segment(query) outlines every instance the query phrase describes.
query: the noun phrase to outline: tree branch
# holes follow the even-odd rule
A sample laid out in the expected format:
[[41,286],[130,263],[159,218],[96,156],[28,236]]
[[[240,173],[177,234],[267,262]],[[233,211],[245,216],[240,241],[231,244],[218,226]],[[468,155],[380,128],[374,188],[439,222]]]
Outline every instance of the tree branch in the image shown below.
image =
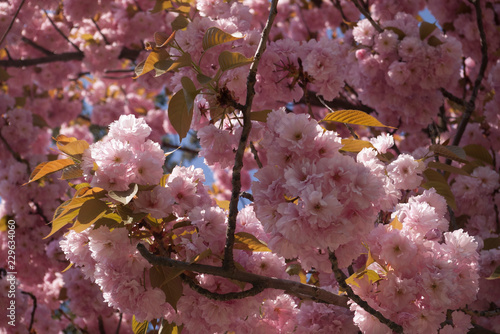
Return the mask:
[[476,12],[476,19],[480,35],[481,51],[482,56],[480,68],[478,75],[475,80],[473,89],[472,94],[468,102],[462,119],[457,130],[457,132],[453,140],[453,145],[458,146],[462,137],[464,133],[471,116],[475,109],[475,102],[487,67],[488,61],[488,50],[482,17],[482,13],[480,4],[480,0],[469,0],[474,5]]
[[239,143],[235,157],[235,163],[233,168],[232,185],[232,193],[229,208],[228,221],[228,225],[226,233],[226,240],[224,252],[223,267],[228,270],[234,270],[233,254],[234,236],[236,228],[236,219],[238,212],[238,204],[241,187],[241,170],[243,166],[243,157],[247,142],[251,129],[251,124],[250,113],[255,92],[254,85],[255,87],[257,70],[260,59],[266,48],[267,42],[274,19],[277,14],[277,6],[278,0],[272,0],[268,19],[262,33],[260,41],[251,66],[247,80],[247,86],[246,103],[242,109],[243,117],[243,128]]
[[67,41],[79,52],[83,54],[83,53],[76,44],[75,44],[64,34],[50,17],[47,11],[45,9],[44,12],[46,15],[51,24],[62,37]]
[[24,291],[21,291],[22,294],[25,294],[31,297],[33,301],[33,308],[31,313],[31,317],[29,326],[28,331],[32,332],[31,331],[34,321],[35,314],[37,306],[37,302],[36,295],[35,297],[32,293]]
[[94,18],[91,19],[96,28],[106,44],[106,45],[110,45],[110,43],[107,39],[106,37],[102,32],[96,21],[95,21]]
[[383,32],[383,29],[375,22],[371,16],[371,14],[357,1],[359,0],[352,0],[353,3],[358,9],[369,21],[372,25],[379,33]]
[[39,58],[27,59],[20,59],[0,60],[0,66],[7,67],[15,67],[20,68],[22,67],[33,66],[41,64],[50,63],[60,61],[82,61],[85,55],[81,52],[65,52],[67,53],[56,54],[49,56]]
[[15,21],[21,9],[25,2],[25,0],[22,0],[22,1],[17,9],[15,14],[8,26],[1,39],[0,40],[0,47],[4,41],[6,38],[6,37],[12,28]]
[[386,325],[392,330],[397,333],[403,333],[403,328],[399,325],[386,318],[378,311],[373,308],[365,301],[358,296],[354,292],[349,285],[345,283],[346,277],[344,273],[339,269],[337,259],[333,251],[329,250],[329,257],[335,277],[339,285],[347,294],[349,298],[355,302],[362,308],[367,312],[377,318],[381,323]]
[[33,41],[29,39],[22,35],[21,40],[41,52],[48,56],[54,55],[54,52],[51,51],[38,44]]
[[249,283],[253,285],[258,285],[264,289],[273,289],[282,290],[287,294],[301,298],[308,298],[314,301],[339,306],[347,309],[347,298],[343,296],[339,296],[335,294],[312,285],[304,284],[289,280],[263,276],[238,270],[239,269],[227,270],[222,267],[218,267],[194,263],[188,263],[171,259],[167,257],[157,256],[149,252],[143,244],[138,244],[137,248],[143,257],[150,263],[154,265],[160,265],[170,267],[206,274],[212,275]]
[[227,301],[237,299],[242,299],[248,297],[254,296],[258,294],[264,290],[262,286],[255,284],[251,289],[240,292],[236,292],[221,294],[212,292],[200,286],[190,277],[184,274],[181,274],[181,279],[189,285],[191,289],[206,297],[214,300],[223,301]]

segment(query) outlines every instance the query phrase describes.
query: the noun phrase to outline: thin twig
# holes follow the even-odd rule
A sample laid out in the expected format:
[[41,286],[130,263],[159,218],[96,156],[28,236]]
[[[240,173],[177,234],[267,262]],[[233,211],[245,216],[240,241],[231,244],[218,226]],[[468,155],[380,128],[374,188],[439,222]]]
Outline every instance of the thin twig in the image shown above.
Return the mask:
[[33,66],[41,64],[50,63],[60,61],[79,61],[83,60],[84,54],[80,52],[65,52],[67,53],[55,54],[50,56],[38,58],[28,59],[20,59],[0,60],[0,66],[7,67],[15,67],[19,68],[22,67]]
[[31,314],[31,318],[28,330],[30,333],[34,322],[35,314],[37,306],[37,302],[36,295],[35,297],[32,293],[24,291],[21,291],[22,294],[25,294],[31,297],[33,301],[33,308]]
[[264,276],[238,270],[239,269],[227,270],[225,268],[195,263],[188,263],[171,259],[167,257],[157,256],[149,252],[143,244],[138,244],[137,248],[143,257],[150,263],[154,265],[158,265],[217,276],[231,279],[256,285],[260,285],[264,289],[273,289],[282,290],[286,293],[293,296],[297,296],[301,298],[307,298],[315,301],[347,308],[347,298],[325,290],[315,286],[294,281]]
[[[352,136],[357,140],[359,139],[359,137],[355,132],[353,128],[347,123],[343,123],[349,131]],[[326,103],[323,98],[318,95],[317,97],[318,99],[323,105],[325,107],[332,113],[336,112],[335,111],[329,107]]]
[[257,164],[259,168],[263,168],[263,165],[258,155],[258,152],[254,145],[252,141],[250,141],[250,145],[251,151]]
[[31,174],[31,169],[28,161],[24,159],[20,156],[18,152],[14,151],[6,140],[0,132],[0,141],[3,142],[3,143],[7,149],[12,155],[15,160],[24,164],[27,166],[28,173]]
[[380,33],[384,32],[383,31],[383,30],[378,23],[375,22],[368,11],[357,1],[359,0],[352,0],[353,3],[358,9],[369,21],[376,30]]
[[6,38],[6,37],[12,28],[15,21],[21,9],[25,2],[25,0],[22,0],[22,1],[17,9],[15,14],[8,26],[1,39],[0,40],[0,47],[4,41]]
[[253,202],[254,202],[254,198],[252,194],[246,192],[242,192],[240,195],[240,197],[246,198],[247,199]]
[[44,12],[46,15],[51,24],[62,37],[66,40],[79,52],[83,54],[83,53],[76,44],[75,44],[64,34],[50,17],[47,11],[45,9]]
[[110,45],[111,44],[107,39],[106,37],[102,32],[96,21],[95,21],[94,18],[91,19],[96,28],[106,44],[106,45]]
[[54,55],[54,52],[51,51],[38,44],[33,41],[29,39],[22,35],[21,40],[24,42],[38,50],[48,56]]
[[121,322],[122,324],[123,313],[120,312],[119,317],[118,325],[116,330],[116,334],[119,334],[120,332]]
[[241,170],[243,166],[243,157],[247,142],[251,129],[251,122],[250,113],[255,92],[256,77],[259,61],[266,48],[267,42],[274,19],[277,14],[277,6],[278,0],[272,0],[268,19],[262,33],[261,38],[252,62],[247,80],[247,87],[246,102],[242,109],[243,117],[243,128],[239,143],[235,157],[235,163],[233,168],[232,185],[232,193],[229,208],[228,221],[228,225],[226,233],[226,239],[223,262],[223,267],[228,270],[235,270],[233,259],[233,248],[235,240],[234,235],[236,228],[236,219],[238,212],[238,205],[241,187]]
[[204,296],[210,299],[221,301],[226,301],[238,299],[242,299],[248,297],[254,296],[258,294],[264,290],[264,288],[258,284],[254,285],[251,289],[239,292],[234,292],[221,294],[219,293],[215,293],[200,286],[190,277],[184,274],[181,274],[181,279],[189,285],[191,289]]
[[473,3],[476,11],[476,19],[480,35],[481,51],[482,56],[480,68],[479,73],[475,80],[473,89],[472,94],[466,106],[466,109],[457,130],[457,132],[453,140],[453,145],[458,146],[467,126],[471,116],[475,109],[475,104],[476,100],[482,81],[484,77],[488,62],[488,50],[482,17],[482,13],[480,4],[480,0],[470,0],[471,3]]
[[367,312],[377,318],[381,323],[386,325],[392,330],[397,333],[403,333],[403,328],[399,325],[384,317],[381,313],[370,306],[367,302],[356,295],[350,286],[345,282],[346,276],[339,268],[337,259],[333,251],[329,250],[329,257],[335,277],[341,289],[342,289],[347,293],[348,297],[352,300]]
[[464,100],[454,95],[443,88],[440,89],[440,90],[444,97],[455,103],[460,105],[465,106],[466,104]]

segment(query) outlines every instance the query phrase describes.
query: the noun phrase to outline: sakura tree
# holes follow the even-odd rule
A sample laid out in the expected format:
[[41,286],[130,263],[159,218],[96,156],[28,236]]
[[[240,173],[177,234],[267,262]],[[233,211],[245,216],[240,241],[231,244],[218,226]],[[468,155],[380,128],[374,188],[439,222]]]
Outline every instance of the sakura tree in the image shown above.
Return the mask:
[[[500,4],[494,1],[284,0],[231,1],[205,0],[147,0],[37,1],[13,0],[0,2],[0,218],[2,310],[0,333],[359,333],[500,333],[500,220],[499,216],[500,88]],[[215,181],[193,165],[202,156]]]

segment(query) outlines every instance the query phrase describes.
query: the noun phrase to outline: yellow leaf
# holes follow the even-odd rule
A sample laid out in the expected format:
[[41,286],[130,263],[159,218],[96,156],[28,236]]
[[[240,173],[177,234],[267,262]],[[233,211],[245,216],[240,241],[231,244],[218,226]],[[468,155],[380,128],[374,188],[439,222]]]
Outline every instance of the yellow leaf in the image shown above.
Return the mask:
[[396,216],[389,225],[390,226],[394,229],[401,230],[402,230],[402,224]]
[[218,59],[221,71],[226,71],[232,69],[249,64],[253,61],[253,57],[249,58],[246,57],[242,54],[237,52],[223,51],[220,54]]
[[206,30],[202,43],[203,50],[207,50],[217,45],[237,40],[243,38],[243,36],[235,36],[225,32],[220,29],[216,27],[211,27]]
[[74,161],[71,159],[61,159],[52,161],[44,162],[38,165],[33,171],[30,177],[30,179],[26,184],[37,180],[45,176],[58,171],[64,168],[69,166],[74,165]]
[[362,140],[352,139],[342,139],[341,141],[343,146],[340,150],[348,152],[352,152],[356,153],[360,152],[363,148],[373,148],[373,146],[370,142]]
[[108,205],[104,202],[96,198],[87,200],[81,207],[78,216],[77,221],[71,229],[77,232],[81,232],[87,228],[105,215],[109,209]]
[[343,123],[361,125],[365,126],[382,127],[386,127],[394,129],[396,128],[389,126],[385,125],[380,122],[374,117],[364,112],[357,110],[339,110],[332,113],[327,114],[322,121],[333,121]]
[[134,334],[146,334],[149,326],[149,322],[146,320],[140,323],[136,321],[135,314],[132,319],[132,329]]
[[217,200],[216,198],[216,202],[219,207],[227,211],[229,211],[229,207],[230,201],[226,200]]
[[235,234],[235,245],[234,245],[236,249],[241,249],[248,250],[256,252],[269,252],[271,251],[264,242],[261,241],[251,234],[244,232],[239,232]]
[[45,239],[51,236],[65,226],[72,222],[75,217],[79,214],[79,209],[73,209],[75,210],[70,210],[65,214],[60,216],[56,219],[51,222],[52,228],[51,232],[46,236],[42,239]]
[[164,50],[160,49],[156,51],[152,51],[148,56],[146,60],[137,65],[135,69],[136,77],[134,77],[134,79],[153,70],[154,69],[154,65],[161,60],[163,60],[168,59],[170,55]]
[[156,2],[154,8],[150,10],[150,13],[157,13],[162,11],[173,7],[172,2],[169,0],[156,0]]
[[74,264],[72,263],[70,263],[65,269],[60,272],[63,273],[70,269]]

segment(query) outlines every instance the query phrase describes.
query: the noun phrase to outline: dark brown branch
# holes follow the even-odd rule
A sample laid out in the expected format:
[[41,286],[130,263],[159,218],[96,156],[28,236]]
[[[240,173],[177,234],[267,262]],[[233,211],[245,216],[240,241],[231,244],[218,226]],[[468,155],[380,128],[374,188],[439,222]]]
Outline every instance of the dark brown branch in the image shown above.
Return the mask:
[[352,0],[353,3],[358,9],[369,21],[372,25],[379,33],[383,32],[383,29],[375,22],[371,16],[371,14],[357,1],[359,0]]
[[263,168],[263,165],[258,155],[258,152],[255,147],[252,141],[250,141],[250,145],[251,151],[257,164],[259,168]]
[[453,140],[453,145],[458,146],[467,126],[471,116],[475,109],[475,104],[476,100],[482,81],[484,77],[488,62],[488,50],[482,17],[482,13],[480,4],[480,0],[469,0],[474,5],[476,12],[476,19],[480,35],[481,52],[482,56],[480,68],[478,75],[474,83],[472,94],[466,106],[466,109],[457,130],[457,132]]
[[7,67],[19,67],[17,68],[32,66],[60,61],[82,61],[84,57],[84,54],[80,52],[66,52],[68,53],[55,54],[50,56],[38,58],[28,59],[18,59],[4,60],[0,60],[0,66]]
[[225,293],[223,294],[215,293],[200,286],[190,277],[184,274],[181,274],[181,279],[189,285],[191,289],[204,296],[210,299],[221,301],[226,301],[245,298],[254,296],[258,294],[264,290],[264,288],[258,284],[254,285],[251,289],[240,292]]
[[8,26],[1,39],[0,40],[0,47],[8,35],[8,34],[12,28],[15,21],[21,9],[25,2],[25,0],[22,0],[22,1],[17,9],[15,14]]
[[367,312],[377,318],[381,323],[386,325],[392,330],[397,333],[403,333],[403,328],[399,325],[386,318],[378,311],[373,308],[365,301],[358,296],[354,292],[349,285],[345,282],[346,276],[339,268],[337,259],[333,251],[328,250],[329,252],[329,258],[332,265],[332,269],[336,279],[341,289],[345,291],[350,299],[357,303],[357,304]]
[[283,290],[285,293],[302,298],[308,298],[317,302],[325,303],[342,307],[347,309],[347,298],[343,296],[339,296],[334,293],[327,291],[313,285],[303,284],[299,282],[271,277],[268,277],[241,271],[237,269],[227,270],[225,268],[195,263],[188,263],[171,259],[167,257],[157,256],[149,252],[143,244],[138,244],[137,248],[143,257],[150,263],[154,265],[158,265],[176,268],[194,272],[212,275],[249,283],[253,285],[258,285],[265,289],[270,289]]
[[228,221],[228,225],[226,233],[226,239],[223,262],[223,267],[227,270],[235,270],[233,259],[234,234],[236,229],[236,219],[238,212],[238,205],[241,187],[241,170],[243,166],[243,157],[247,142],[251,129],[251,120],[250,115],[253,99],[255,95],[255,89],[257,69],[260,59],[266,48],[267,42],[274,19],[277,14],[277,6],[278,0],[272,0],[268,19],[262,33],[261,38],[252,62],[247,80],[247,92],[245,104],[242,109],[243,117],[243,128],[239,143],[235,157],[235,163],[233,168],[232,185],[232,193],[229,208]]
[[124,314],[120,312],[119,316],[118,325],[115,333],[118,334],[120,333],[120,329],[122,321],[123,315]]
[[37,302],[36,295],[35,297],[32,293],[24,291],[21,291],[22,294],[25,294],[31,297],[33,301],[33,309],[32,309],[30,322],[28,330],[30,333],[34,322],[36,309],[37,307]]
[[134,61],[138,58],[142,50],[138,50],[132,49],[125,47],[123,47],[118,57],[120,59],[128,59]]
[[[332,101],[324,101],[330,108],[339,109],[351,109],[360,110],[369,114],[374,113],[375,109],[365,105],[361,104],[356,104],[351,102],[344,98],[334,98]],[[308,98],[311,105],[320,107],[324,107],[324,105],[319,99],[316,92],[308,91]],[[298,102],[304,104],[306,103],[304,97]]]
[[53,52],[49,50],[29,39],[22,35],[21,40],[24,42],[48,56],[54,55],[54,52]]
[[20,156],[18,152],[14,151],[6,140],[0,132],[0,141],[4,144],[7,149],[12,155],[15,160],[24,164],[27,166],[28,173],[31,174],[31,169],[28,161],[24,159]]
[[254,200],[254,198],[252,194],[246,192],[242,192],[240,195],[240,197],[246,198],[247,199],[253,202]]
[[75,44],[64,34],[50,17],[47,11],[45,9],[44,12],[46,15],[51,24],[58,33],[75,48],[78,52],[83,53],[76,44]]
[[460,105],[465,106],[466,104],[464,100],[458,97],[457,97],[443,88],[440,89],[440,90],[444,97],[455,103]]

